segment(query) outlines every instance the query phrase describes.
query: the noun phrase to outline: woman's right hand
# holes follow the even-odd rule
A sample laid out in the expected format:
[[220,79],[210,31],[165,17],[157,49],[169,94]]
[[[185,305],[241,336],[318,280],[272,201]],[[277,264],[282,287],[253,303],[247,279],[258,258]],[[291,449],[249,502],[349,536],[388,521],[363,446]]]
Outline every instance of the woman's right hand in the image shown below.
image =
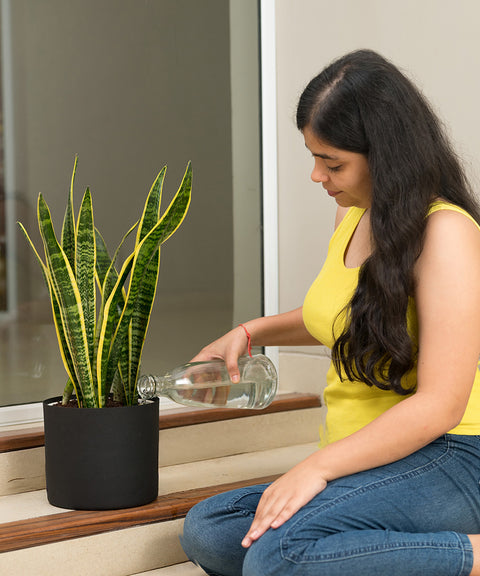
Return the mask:
[[205,361],[215,359],[220,359],[224,360],[226,366],[231,379],[234,383],[240,381],[240,375],[238,365],[238,358],[248,353],[248,339],[246,331],[242,326],[238,326],[205,347],[191,360],[194,362]]
[[238,382],[240,376],[238,366],[238,357],[248,354],[248,340],[247,331],[251,336],[251,344],[255,346],[274,346],[321,345],[307,330],[303,322],[302,309],[301,307],[294,310],[276,315],[247,320],[244,325],[240,325],[205,347],[192,361],[204,361],[214,359],[220,359],[224,360],[232,382]]

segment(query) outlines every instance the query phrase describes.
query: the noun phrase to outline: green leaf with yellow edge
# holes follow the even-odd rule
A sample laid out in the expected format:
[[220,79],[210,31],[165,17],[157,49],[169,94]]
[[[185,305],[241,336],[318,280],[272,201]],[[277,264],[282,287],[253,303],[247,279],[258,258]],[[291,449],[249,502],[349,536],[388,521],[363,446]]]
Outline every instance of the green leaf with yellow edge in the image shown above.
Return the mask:
[[76,156],[74,164],[71,180],[67,203],[62,229],[61,240],[61,245],[73,270],[75,266],[75,220],[73,204],[73,199],[74,183],[78,159]]
[[[128,326],[132,321],[132,349],[130,374],[138,374],[138,369],[156,289],[158,273],[158,266],[153,268],[154,274],[148,274],[148,266],[158,247],[162,243],[175,232],[183,220],[190,204],[192,177],[191,166],[189,162],[181,184],[175,196],[169,206],[156,225],[143,239],[135,250],[135,257],[132,269],[125,307],[114,338],[107,368],[106,378],[109,379],[114,371],[118,362],[118,357],[127,335]],[[136,393],[131,401],[136,401]],[[136,387],[136,378],[134,384]]]
[[52,280],[48,269],[45,265],[38,253],[30,237],[22,224],[18,223],[33,251],[41,267],[45,282],[49,291],[51,301],[54,323],[62,359],[70,380],[76,391],[77,396],[81,401],[81,391],[76,385],[76,381],[75,370],[71,356],[62,321],[58,300],[52,284]]
[[95,283],[96,261],[96,249],[95,230],[93,216],[92,198],[88,187],[83,198],[78,218],[76,238],[75,239],[75,272],[77,286],[80,296],[84,319],[86,336],[88,347],[90,366],[93,362],[96,316],[96,288]]
[[41,235],[44,246],[47,266],[52,281],[52,285],[58,300],[64,331],[75,370],[76,380],[82,391],[83,401],[86,407],[95,407],[97,403],[94,390],[87,337],[87,333],[80,295],[73,271],[67,258],[56,238],[49,209],[40,193],[38,201],[38,218]]

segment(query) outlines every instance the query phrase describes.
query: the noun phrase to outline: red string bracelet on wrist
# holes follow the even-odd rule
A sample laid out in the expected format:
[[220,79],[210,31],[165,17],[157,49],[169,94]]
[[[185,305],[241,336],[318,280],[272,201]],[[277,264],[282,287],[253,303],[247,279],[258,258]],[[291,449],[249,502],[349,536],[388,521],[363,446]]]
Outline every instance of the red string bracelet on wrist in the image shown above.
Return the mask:
[[247,347],[249,356],[252,357],[251,346],[251,336],[249,332],[246,327],[242,324],[239,324],[239,326],[243,328],[247,337]]

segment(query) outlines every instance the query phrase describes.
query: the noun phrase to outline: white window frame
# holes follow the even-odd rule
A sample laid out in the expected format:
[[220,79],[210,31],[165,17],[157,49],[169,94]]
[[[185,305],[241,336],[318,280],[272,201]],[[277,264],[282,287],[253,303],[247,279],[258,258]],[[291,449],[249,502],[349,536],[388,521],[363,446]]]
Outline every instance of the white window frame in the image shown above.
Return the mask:
[[[264,280],[264,312],[266,316],[277,314],[279,310],[279,304],[278,223],[278,176],[277,161],[278,157],[277,142],[277,96],[276,73],[276,27],[275,0],[260,0],[261,60],[261,90],[262,96],[261,105],[262,127],[262,161],[263,221],[263,246],[264,262],[263,266]],[[279,369],[279,352],[278,347],[266,347],[266,353]]]

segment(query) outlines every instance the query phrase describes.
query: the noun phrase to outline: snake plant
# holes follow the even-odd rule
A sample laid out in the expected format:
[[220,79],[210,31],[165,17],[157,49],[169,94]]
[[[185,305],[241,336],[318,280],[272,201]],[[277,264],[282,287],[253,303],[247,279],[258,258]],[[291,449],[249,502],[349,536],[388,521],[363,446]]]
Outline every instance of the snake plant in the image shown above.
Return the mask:
[[[42,195],[38,197],[37,218],[45,255],[44,263],[23,225],[19,223],[40,264],[49,291],[59,347],[68,378],[62,401],[66,405],[74,391],[80,407],[103,408],[110,394],[125,406],[138,403],[137,386],[141,356],[157,286],[160,260],[160,245],[174,233],[183,221],[190,203],[192,178],[191,163],[188,164],[178,191],[166,211],[160,216],[160,206],[166,166],[159,173],[150,190],[140,220],[126,233],[114,255],[110,258],[104,240],[94,224],[91,190],[86,189],[76,221],[73,206],[73,190],[77,164],[75,160],[60,241],[56,237],[49,208]],[[117,262],[120,249],[127,238],[136,229],[135,247],[117,272]]]

